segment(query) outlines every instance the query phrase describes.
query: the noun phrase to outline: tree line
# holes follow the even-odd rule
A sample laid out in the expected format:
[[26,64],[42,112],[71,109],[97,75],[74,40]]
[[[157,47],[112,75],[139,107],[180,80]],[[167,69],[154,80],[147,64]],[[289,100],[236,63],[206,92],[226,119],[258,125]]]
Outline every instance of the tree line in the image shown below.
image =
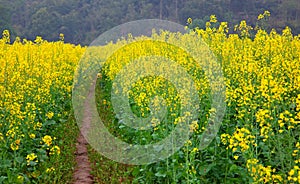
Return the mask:
[[271,12],[271,16],[268,22],[269,27],[275,28],[279,31],[286,26],[290,26],[295,34],[300,33],[300,6],[297,0],[199,0],[16,0],[12,1],[6,0],[0,0],[0,31],[6,29],[10,30],[12,36],[18,36],[29,39],[34,40],[36,36],[41,36],[45,39],[52,41],[58,39],[60,33],[65,34],[65,41],[71,43],[87,45],[99,35],[105,31],[115,26],[129,21],[148,18],[153,18],[170,20],[186,26],[186,21],[189,17],[196,21],[194,26],[204,27],[206,22],[212,14],[216,15],[219,21],[227,21],[233,30],[234,25],[245,19],[249,24],[254,26],[257,20],[257,16],[267,10]]

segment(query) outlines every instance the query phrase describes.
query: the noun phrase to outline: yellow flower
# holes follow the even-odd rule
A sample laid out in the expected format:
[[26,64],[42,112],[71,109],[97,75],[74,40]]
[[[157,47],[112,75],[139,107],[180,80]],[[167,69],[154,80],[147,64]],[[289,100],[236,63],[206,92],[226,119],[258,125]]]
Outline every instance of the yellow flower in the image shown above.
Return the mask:
[[263,15],[266,16],[270,17],[271,15],[271,13],[270,12],[266,10],[267,11],[264,11]]
[[35,43],[40,44],[44,41],[43,40],[41,36],[37,36],[35,40],[34,41]]
[[259,15],[257,19],[258,20],[260,20],[264,18],[264,15],[260,14]]
[[21,139],[17,139],[16,141],[15,139],[15,144],[19,145],[21,141],[19,140]]
[[47,173],[55,171],[55,168],[53,167],[49,168],[47,168],[46,170],[46,174]]
[[32,133],[28,136],[32,139],[33,139],[37,136],[36,135]]
[[191,140],[187,140],[189,141],[186,141],[185,145],[187,146],[192,145],[192,141]]
[[199,151],[199,149],[195,147],[196,148],[192,148],[194,149],[190,152],[195,153],[198,151]]
[[27,155],[26,159],[27,161],[27,165],[31,164],[30,163],[30,161],[33,161],[38,162],[37,158],[36,160],[37,156],[35,153],[30,153],[32,154]]
[[15,144],[16,143],[12,143],[11,142],[10,147],[13,151],[15,151],[19,149],[19,145]]
[[55,115],[54,114],[53,112],[49,112],[45,115],[49,118],[47,119],[53,119],[51,118]]
[[279,182],[283,181],[283,180],[282,176],[273,174],[272,177],[274,181],[278,180]]
[[42,139],[45,144],[49,146],[52,144],[52,140],[51,136],[47,135],[45,135]]
[[57,146],[53,146],[50,150],[50,155],[52,155],[57,154],[55,155],[60,155],[60,148]]
[[216,15],[211,15],[210,18],[210,22],[212,23],[216,23],[217,22],[217,18]]
[[24,176],[20,175],[18,175],[17,179],[18,183],[23,183],[24,181]]
[[291,171],[290,169],[289,175],[292,176],[296,173],[295,172],[293,168]]
[[298,141],[296,144],[296,147],[300,149],[300,143]]
[[190,125],[190,132],[196,132],[198,130],[199,126],[197,121],[193,121]]
[[59,39],[60,41],[64,41],[64,34],[62,33],[59,34]]
[[18,139],[16,140],[12,143],[10,144],[10,148],[14,151],[18,150],[19,148],[19,146],[21,141],[22,140]]
[[2,34],[2,39],[3,39],[5,43],[10,43],[10,32],[8,30],[4,30]]
[[192,18],[188,18],[187,21],[188,24],[192,24]]
[[210,22],[206,22],[206,26],[208,29],[211,25],[211,23]]
[[299,150],[294,150],[292,154],[294,157],[298,155],[297,152],[298,154]]

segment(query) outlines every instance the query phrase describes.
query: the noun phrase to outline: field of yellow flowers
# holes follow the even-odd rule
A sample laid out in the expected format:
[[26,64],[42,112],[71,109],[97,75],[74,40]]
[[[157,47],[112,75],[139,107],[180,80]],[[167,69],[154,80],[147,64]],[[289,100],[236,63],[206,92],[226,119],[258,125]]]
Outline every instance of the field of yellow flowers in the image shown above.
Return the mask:
[[[183,147],[168,159],[155,163],[133,167],[128,174],[132,181],[138,183],[239,183],[300,183],[300,40],[300,36],[294,36],[288,27],[278,34],[274,29],[269,33],[259,27],[254,30],[243,21],[235,29],[238,34],[228,34],[227,22],[218,23],[216,17],[212,16],[205,29],[194,29],[183,35],[165,32],[153,35],[156,39],[185,42],[190,42],[190,37],[197,36],[204,40],[214,54],[222,69],[226,90],[226,111],[219,133],[210,145],[204,150],[198,150],[199,138],[204,131],[209,117],[214,114],[211,108],[210,94],[213,90],[200,66],[194,63],[192,59],[179,49],[168,46],[169,51],[165,52],[160,48],[166,48],[165,44],[158,44],[132,41],[130,49],[125,46],[128,42],[121,41],[115,44],[120,50],[110,57],[98,75],[96,95],[100,116],[105,116],[106,124],[114,135],[131,144],[144,144],[160,141],[180,124],[188,119],[189,111],[180,115],[179,110],[185,103],[180,103],[183,98],[179,94],[185,92],[177,91],[175,85],[161,77],[142,77],[123,92],[115,91],[117,95],[127,94],[132,112],[141,118],[149,117],[152,109],[159,110],[162,97],[166,108],[166,115],[162,122],[158,116],[151,119],[152,129],[140,131],[120,125],[112,109],[112,96],[113,80],[123,67],[133,58],[145,55],[150,50],[158,55],[174,58],[184,68],[194,81],[200,101],[196,120],[191,121],[189,129],[193,133]],[[0,43],[0,159],[0,182],[13,183],[23,183],[27,181],[52,181],[48,178],[57,174],[54,161],[61,159],[63,143],[57,136],[58,128],[67,127],[68,118],[72,113],[71,97],[74,72],[80,59],[87,48],[64,43],[62,34],[58,42],[48,42],[39,37],[33,42],[17,38],[12,44],[8,31],[4,31]],[[143,68],[150,67],[150,63]],[[186,78],[177,78],[178,81]]]
[[58,140],[57,136],[62,133],[59,129],[59,125],[67,121],[70,114],[72,85],[73,73],[78,61],[84,50],[82,47],[69,44],[64,44],[62,40],[54,43],[48,42],[39,37],[34,42],[17,38],[11,45],[9,31],[4,31],[0,43],[0,106],[0,183],[21,183],[31,181],[51,181],[49,177],[58,169],[55,164],[56,159],[59,163],[63,145],[62,140]]

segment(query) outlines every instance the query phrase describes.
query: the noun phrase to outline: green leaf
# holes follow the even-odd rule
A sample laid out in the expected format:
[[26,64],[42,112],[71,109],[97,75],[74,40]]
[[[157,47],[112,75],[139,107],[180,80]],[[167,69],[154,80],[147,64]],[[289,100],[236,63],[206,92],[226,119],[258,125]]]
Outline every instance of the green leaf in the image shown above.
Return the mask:
[[11,167],[12,164],[10,160],[5,160],[1,162],[0,168],[7,168]]
[[155,172],[155,176],[160,177],[166,177],[166,173],[164,171],[160,171],[156,173]]
[[216,167],[216,164],[214,163],[210,163],[212,164],[204,165],[200,166],[198,170],[198,171],[200,175],[204,175],[208,173],[215,165]]
[[138,167],[134,168],[134,170],[132,171],[132,175],[135,176],[137,176],[140,172],[140,171]]
[[238,169],[237,165],[234,164],[230,167],[229,172],[234,172],[238,170]]
[[4,183],[4,181],[8,178],[5,176],[0,176],[0,183]]
[[23,157],[16,157],[15,160],[17,163],[22,163],[24,161]]
[[43,125],[44,126],[48,126],[57,124],[56,123],[56,121],[54,120],[47,120]]
[[66,119],[59,119],[59,121],[63,123],[67,121]]

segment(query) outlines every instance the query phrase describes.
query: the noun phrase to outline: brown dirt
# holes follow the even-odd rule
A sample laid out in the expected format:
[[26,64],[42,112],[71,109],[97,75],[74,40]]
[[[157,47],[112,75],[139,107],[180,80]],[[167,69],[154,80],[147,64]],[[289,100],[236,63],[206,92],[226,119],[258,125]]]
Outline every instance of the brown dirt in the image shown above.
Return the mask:
[[91,115],[89,103],[91,98],[93,97],[95,88],[95,80],[94,85],[91,86],[91,87],[87,98],[85,102],[84,115],[82,126],[80,127],[80,131],[77,139],[76,148],[76,158],[77,166],[73,175],[73,183],[76,184],[93,184],[94,182],[93,177],[91,174],[92,168],[91,170],[90,162],[88,156],[88,151],[87,149],[88,143],[84,136],[85,134],[86,136],[88,132],[90,127]]
[[88,157],[87,146],[88,144],[84,137],[80,132],[79,135],[77,139],[76,150],[76,158],[77,166],[73,175],[73,183],[76,184],[93,184],[93,177],[90,173],[92,169],[91,170],[90,163]]

